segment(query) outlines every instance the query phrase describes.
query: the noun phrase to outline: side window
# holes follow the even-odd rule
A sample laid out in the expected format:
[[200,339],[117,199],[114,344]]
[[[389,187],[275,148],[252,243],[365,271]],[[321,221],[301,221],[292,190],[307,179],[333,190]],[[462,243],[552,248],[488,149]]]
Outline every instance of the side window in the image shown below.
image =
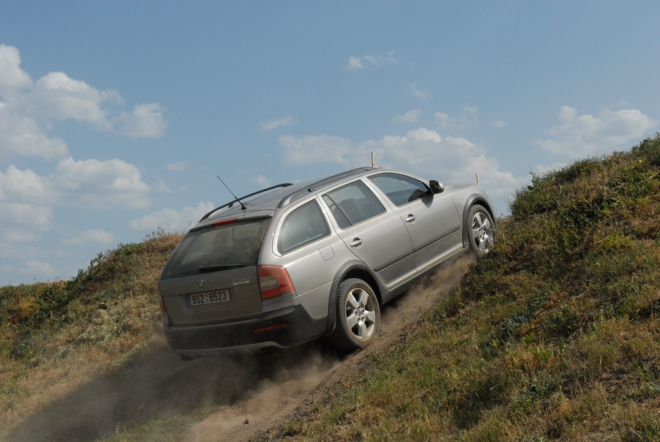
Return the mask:
[[396,206],[401,206],[418,199],[429,194],[428,188],[420,181],[403,175],[388,173],[368,177]]
[[282,254],[326,236],[331,233],[325,219],[316,201],[312,201],[299,207],[291,212],[284,221],[280,230],[278,242],[278,249]]
[[385,208],[382,204],[369,188],[361,181],[356,181],[324,194],[323,199],[328,205],[332,213],[340,228],[344,229],[352,224],[356,224],[385,212]]

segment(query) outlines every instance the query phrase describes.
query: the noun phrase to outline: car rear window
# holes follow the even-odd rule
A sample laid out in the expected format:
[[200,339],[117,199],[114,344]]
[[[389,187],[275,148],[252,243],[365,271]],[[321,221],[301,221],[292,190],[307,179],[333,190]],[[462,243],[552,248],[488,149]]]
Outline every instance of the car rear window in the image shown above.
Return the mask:
[[184,238],[168,262],[163,272],[162,278],[166,279],[234,268],[257,265],[258,256],[266,230],[270,222],[270,218],[232,223],[189,232]]

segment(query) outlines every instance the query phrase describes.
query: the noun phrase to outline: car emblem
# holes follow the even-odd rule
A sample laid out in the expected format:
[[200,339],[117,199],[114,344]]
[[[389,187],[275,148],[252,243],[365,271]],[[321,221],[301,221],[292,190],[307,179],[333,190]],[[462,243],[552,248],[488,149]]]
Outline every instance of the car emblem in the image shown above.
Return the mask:
[[204,285],[204,281],[205,283],[204,279],[200,278],[197,283],[198,283],[199,288],[200,287],[203,287]]

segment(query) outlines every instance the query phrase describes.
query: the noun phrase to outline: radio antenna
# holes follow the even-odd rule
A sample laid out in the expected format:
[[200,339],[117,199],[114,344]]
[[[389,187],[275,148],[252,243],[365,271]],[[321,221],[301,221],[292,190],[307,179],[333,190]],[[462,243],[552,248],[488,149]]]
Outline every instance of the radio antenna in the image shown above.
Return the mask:
[[242,210],[246,210],[246,207],[239,199],[229,188],[219,176],[216,177],[221,181],[221,182],[234,197],[237,202],[241,205]]

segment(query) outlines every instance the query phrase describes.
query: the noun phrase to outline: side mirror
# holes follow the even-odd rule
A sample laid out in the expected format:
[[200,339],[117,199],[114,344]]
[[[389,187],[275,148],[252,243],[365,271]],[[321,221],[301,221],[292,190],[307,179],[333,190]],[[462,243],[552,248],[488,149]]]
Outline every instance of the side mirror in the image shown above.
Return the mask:
[[444,191],[444,187],[440,182],[433,180],[429,181],[430,188],[433,194],[437,194],[442,192]]

